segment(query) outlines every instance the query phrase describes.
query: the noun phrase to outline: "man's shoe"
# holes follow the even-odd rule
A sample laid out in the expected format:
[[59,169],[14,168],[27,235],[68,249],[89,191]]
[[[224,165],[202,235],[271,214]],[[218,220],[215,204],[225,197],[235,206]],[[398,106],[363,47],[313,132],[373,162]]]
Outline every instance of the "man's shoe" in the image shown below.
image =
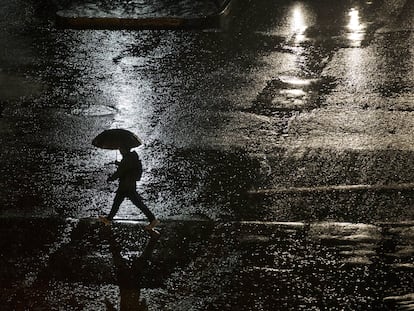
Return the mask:
[[151,221],[152,222],[143,228],[148,231],[155,229],[154,228],[161,222],[157,219],[153,219],[155,220]]
[[111,219],[110,221],[107,217],[103,216],[99,216],[99,220],[105,224],[107,226],[111,225]]
[[147,231],[150,235],[152,239],[158,239],[160,236],[161,235],[160,232],[154,229],[150,229],[152,230],[147,230]]

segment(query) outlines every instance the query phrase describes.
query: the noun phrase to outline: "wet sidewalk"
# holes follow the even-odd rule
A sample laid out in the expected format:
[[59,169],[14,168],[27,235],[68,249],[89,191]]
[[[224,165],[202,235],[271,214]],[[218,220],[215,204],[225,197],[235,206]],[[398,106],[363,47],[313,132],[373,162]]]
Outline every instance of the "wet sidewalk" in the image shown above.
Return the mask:
[[295,222],[231,222],[227,223],[206,221],[163,221],[160,227],[161,236],[157,241],[143,231],[144,221],[116,221],[111,227],[105,227],[95,219],[0,218],[3,255],[1,259],[1,305],[7,308],[28,308],[32,310],[114,310],[121,304],[121,310],[136,310],[138,300],[142,310],[341,310],[345,304],[348,310],[395,310],[396,306],[413,305],[413,249],[414,226],[413,222],[397,223],[359,224],[327,222],[309,223]]
[[185,1],[130,1],[126,2],[118,1],[105,1],[81,3],[73,2],[65,3],[56,14],[56,23],[59,28],[79,29],[207,29],[220,28],[225,22],[225,20],[231,9],[231,0],[193,1]]

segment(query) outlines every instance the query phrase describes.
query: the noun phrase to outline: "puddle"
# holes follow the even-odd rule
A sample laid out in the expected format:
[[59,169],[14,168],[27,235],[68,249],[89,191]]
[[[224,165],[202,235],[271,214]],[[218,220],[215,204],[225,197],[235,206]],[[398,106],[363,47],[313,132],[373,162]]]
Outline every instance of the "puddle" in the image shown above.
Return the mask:
[[282,75],[276,79],[268,81],[266,86],[253,103],[252,107],[245,110],[248,112],[268,116],[274,116],[281,112],[288,113],[287,116],[293,116],[297,112],[311,110],[321,106],[324,104],[323,97],[335,88],[336,83],[335,80],[329,77],[323,77],[319,79],[310,79],[293,76]]

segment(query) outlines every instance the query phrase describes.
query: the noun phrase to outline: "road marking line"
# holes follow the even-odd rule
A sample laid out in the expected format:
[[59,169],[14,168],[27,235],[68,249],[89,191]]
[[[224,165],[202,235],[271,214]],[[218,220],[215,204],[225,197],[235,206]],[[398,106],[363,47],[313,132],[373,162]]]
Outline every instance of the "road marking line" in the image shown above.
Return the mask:
[[348,185],[330,185],[326,186],[304,187],[285,187],[275,188],[261,189],[251,190],[247,192],[250,194],[269,194],[267,195],[276,194],[301,193],[331,192],[336,191],[369,191],[367,190],[376,191],[382,191],[386,190],[391,191],[414,190],[414,183],[403,183],[399,184],[389,184],[383,185],[379,184],[373,185],[366,184]]

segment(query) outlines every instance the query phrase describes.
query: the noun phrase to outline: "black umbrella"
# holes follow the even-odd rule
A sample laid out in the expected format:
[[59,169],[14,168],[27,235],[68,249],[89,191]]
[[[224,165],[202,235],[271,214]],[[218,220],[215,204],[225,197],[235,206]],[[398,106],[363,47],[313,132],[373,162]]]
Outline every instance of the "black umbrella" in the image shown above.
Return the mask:
[[132,148],[140,146],[142,142],[135,134],[128,130],[122,129],[110,129],[104,131],[94,138],[92,142],[93,145],[100,148],[114,150],[122,148],[120,147],[128,148]]

